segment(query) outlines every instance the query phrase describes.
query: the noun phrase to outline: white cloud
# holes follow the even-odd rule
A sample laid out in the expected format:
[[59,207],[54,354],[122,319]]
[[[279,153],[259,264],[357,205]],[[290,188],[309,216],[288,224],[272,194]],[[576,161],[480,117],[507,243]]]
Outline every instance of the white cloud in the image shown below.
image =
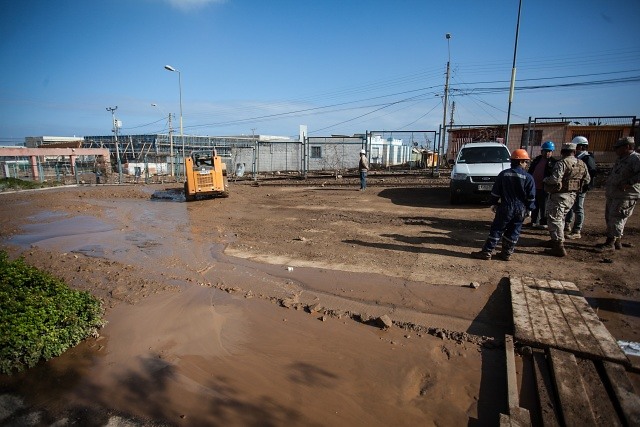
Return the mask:
[[221,4],[227,1],[225,0],[166,0],[171,6],[185,12],[194,10],[199,9],[206,6],[210,4]]

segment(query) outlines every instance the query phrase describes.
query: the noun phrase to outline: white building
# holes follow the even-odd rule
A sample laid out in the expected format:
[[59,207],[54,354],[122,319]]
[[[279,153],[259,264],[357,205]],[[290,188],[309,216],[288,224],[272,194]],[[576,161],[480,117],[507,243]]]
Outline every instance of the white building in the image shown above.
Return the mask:
[[384,167],[406,164],[411,161],[412,147],[403,144],[403,140],[391,137],[383,139],[381,135],[374,134],[370,138],[369,144],[371,152],[370,159],[371,165],[378,165]]

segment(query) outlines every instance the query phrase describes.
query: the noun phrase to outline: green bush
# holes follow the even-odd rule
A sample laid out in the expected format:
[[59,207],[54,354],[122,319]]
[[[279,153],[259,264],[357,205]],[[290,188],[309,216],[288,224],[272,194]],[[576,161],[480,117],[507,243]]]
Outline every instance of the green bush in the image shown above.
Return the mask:
[[17,178],[0,178],[0,191],[15,190],[22,190],[43,188],[50,187],[59,186],[61,185],[58,181],[48,182],[38,182],[26,180],[22,180]]
[[10,262],[6,252],[0,250],[0,372],[8,374],[33,366],[42,359],[46,360],[59,355],[89,336],[97,336],[97,331],[105,324],[101,318],[103,312],[100,302],[87,292],[70,289],[65,283],[49,274],[26,264],[22,258]]

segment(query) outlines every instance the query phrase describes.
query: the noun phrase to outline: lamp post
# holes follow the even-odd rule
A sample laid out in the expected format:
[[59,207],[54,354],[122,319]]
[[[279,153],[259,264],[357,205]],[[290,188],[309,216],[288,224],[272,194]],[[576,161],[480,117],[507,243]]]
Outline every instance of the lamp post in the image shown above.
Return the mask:
[[179,77],[179,91],[180,113],[180,132],[182,147],[182,158],[184,162],[185,155],[185,143],[183,131],[183,122],[182,101],[181,78],[181,72],[170,65],[165,65],[164,68],[169,71],[173,72],[177,72]]
[[436,168],[436,174],[439,175],[439,169],[440,149],[444,150],[445,145],[446,141],[446,123],[447,117],[448,95],[449,90],[450,68],[450,44],[451,34],[446,32],[445,38],[446,36],[448,51],[448,59],[446,69],[446,78],[444,90],[443,108],[443,121],[440,138],[441,143],[438,149],[438,162]]
[[[170,113],[169,112],[168,119],[169,136],[170,148],[170,176],[173,177],[174,175],[174,160],[173,137],[173,131],[171,118],[172,114]],[[163,115],[167,115],[164,112],[155,102],[150,105],[159,109]]]

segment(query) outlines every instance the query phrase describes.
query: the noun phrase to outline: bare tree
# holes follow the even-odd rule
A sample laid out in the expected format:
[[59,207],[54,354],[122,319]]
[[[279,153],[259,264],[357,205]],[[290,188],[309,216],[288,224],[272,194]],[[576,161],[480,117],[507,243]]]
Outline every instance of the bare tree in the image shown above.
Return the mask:
[[334,178],[337,180],[340,174],[342,167],[342,156],[339,155],[338,146],[337,144],[325,145],[325,152],[322,158],[322,164],[324,170],[333,170],[334,174]]

